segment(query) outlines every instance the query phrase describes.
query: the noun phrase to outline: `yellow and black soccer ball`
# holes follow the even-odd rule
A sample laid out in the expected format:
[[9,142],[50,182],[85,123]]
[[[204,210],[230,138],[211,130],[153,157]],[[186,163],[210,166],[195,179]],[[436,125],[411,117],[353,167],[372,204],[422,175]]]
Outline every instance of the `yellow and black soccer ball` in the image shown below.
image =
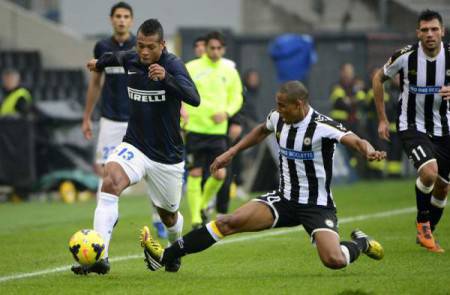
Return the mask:
[[103,257],[105,250],[105,244],[100,234],[93,230],[89,229],[82,229],[73,234],[69,241],[69,249],[75,260],[80,264],[84,266],[89,266],[93,264]]

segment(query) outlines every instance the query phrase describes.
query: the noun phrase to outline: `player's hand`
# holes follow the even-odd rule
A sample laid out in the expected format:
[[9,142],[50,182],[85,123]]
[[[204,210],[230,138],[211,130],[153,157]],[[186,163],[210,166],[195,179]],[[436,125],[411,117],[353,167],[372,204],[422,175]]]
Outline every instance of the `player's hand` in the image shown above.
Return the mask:
[[216,172],[218,170],[225,167],[230,163],[234,156],[234,154],[231,150],[227,150],[226,152],[222,154],[215,158],[214,162],[210,165],[210,173],[212,174]]
[[87,63],[86,67],[90,70],[88,71],[97,71],[96,65],[98,60],[96,59],[92,59]]
[[228,135],[232,142],[236,141],[242,133],[242,127],[238,124],[233,124],[235,123],[231,124],[230,123]]
[[441,95],[444,100],[450,100],[450,86],[444,86],[440,89],[439,94],[440,95]]
[[366,155],[367,160],[370,161],[380,161],[386,158],[386,152],[384,151],[375,151],[377,150],[370,152]]
[[87,140],[91,140],[93,135],[92,132],[92,121],[89,119],[83,119],[82,126],[82,131],[84,136]]
[[226,112],[219,112],[212,115],[211,119],[213,120],[215,124],[219,124],[223,122],[228,119],[228,116]]
[[166,72],[164,68],[165,67],[163,67],[156,63],[152,64],[151,64],[148,69],[149,69],[148,77],[153,80],[156,81],[160,81],[165,79]]
[[390,141],[389,123],[387,120],[382,120],[384,121],[379,121],[378,128],[378,134],[381,139],[385,140]]

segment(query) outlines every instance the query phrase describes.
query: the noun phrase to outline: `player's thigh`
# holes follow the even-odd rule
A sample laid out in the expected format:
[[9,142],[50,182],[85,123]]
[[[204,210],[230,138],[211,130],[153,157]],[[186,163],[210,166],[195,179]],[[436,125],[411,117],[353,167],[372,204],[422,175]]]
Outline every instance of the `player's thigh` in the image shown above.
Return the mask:
[[434,161],[436,161],[432,143],[430,139],[426,134],[419,132],[415,130],[408,130],[399,132],[399,134],[402,144],[404,150],[409,159],[413,162],[415,168],[419,171],[428,164]]
[[280,196],[279,192],[275,191],[258,197],[252,200],[252,202],[257,203],[261,203],[265,205],[269,210],[272,216],[271,221],[272,221],[271,228],[290,227],[300,225],[300,221],[297,217],[297,209],[296,205],[290,202],[284,198]]
[[129,185],[139,182],[143,178],[145,174],[145,166],[147,157],[139,150],[131,144],[124,142],[118,145],[111,155],[107,158],[106,167],[110,166],[110,163],[114,163],[114,165],[118,165],[122,168],[129,180]]
[[128,176],[120,164],[112,161],[107,163],[104,168],[103,180],[102,184],[101,191],[119,196],[124,189],[129,186],[130,180]]
[[100,123],[98,139],[96,149],[96,164],[105,164],[108,158],[113,152],[116,147],[121,143],[126,131],[128,123],[126,122],[117,122],[109,120],[105,118],[101,118]]
[[184,170],[184,161],[176,164],[164,164],[153,161],[147,158],[146,161],[146,179],[148,186],[149,196],[155,206],[172,213],[176,212],[179,208],[181,197],[182,186]]
[[225,215],[218,217],[216,221],[216,225],[221,233],[226,236],[232,234],[242,232],[251,232],[263,230],[271,228],[274,222],[274,218],[270,208],[265,204],[261,202],[256,202],[252,201],[245,204],[239,208],[231,214]]

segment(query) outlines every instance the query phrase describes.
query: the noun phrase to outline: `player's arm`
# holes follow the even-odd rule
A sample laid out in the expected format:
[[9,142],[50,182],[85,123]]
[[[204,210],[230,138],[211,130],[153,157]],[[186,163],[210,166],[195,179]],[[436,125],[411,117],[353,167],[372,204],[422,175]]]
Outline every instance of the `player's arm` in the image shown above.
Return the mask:
[[134,50],[127,50],[129,51],[106,52],[97,59],[93,59],[88,62],[87,67],[90,71],[95,71],[99,72],[103,71],[106,67],[119,66],[126,68],[127,63],[126,62],[136,54]]
[[101,72],[93,71],[90,78],[87,91],[85,108],[83,116],[82,129],[85,138],[89,140],[92,138],[92,124],[91,119],[92,113],[99,98],[101,89],[101,84],[102,74]]
[[236,144],[230,148],[224,153],[217,157],[211,165],[210,167],[211,173],[213,173],[218,170],[228,165],[236,154],[263,141],[268,135],[273,132],[267,128],[265,123],[261,123],[253,129],[243,138]]
[[374,99],[378,117],[378,131],[379,137],[385,140],[389,140],[389,122],[386,113],[385,109],[384,96],[384,82],[390,78],[384,74],[384,70],[380,68],[376,73],[373,78],[372,83],[374,94]]
[[439,92],[439,96],[440,94],[444,100],[450,100],[450,86],[442,86],[442,87]]
[[155,63],[149,66],[149,77],[152,79],[156,79],[161,81],[168,88],[176,94],[176,96],[189,105],[196,106],[200,105],[200,97],[196,87],[194,83],[188,73],[183,63],[179,59],[175,59],[170,65],[169,63],[168,69],[165,69],[161,66]]
[[353,133],[347,133],[341,137],[340,142],[346,146],[352,148],[358,152],[368,160],[371,161],[378,160],[378,161],[386,158],[386,152],[380,151],[375,150],[373,146],[366,140],[361,138]]

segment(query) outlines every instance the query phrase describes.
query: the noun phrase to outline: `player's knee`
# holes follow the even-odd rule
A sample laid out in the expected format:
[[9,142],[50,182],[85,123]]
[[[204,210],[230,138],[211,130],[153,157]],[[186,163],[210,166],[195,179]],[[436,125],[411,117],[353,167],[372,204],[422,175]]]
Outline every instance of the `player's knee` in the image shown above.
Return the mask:
[[166,227],[171,227],[176,224],[177,220],[178,213],[166,212],[164,213],[160,212],[160,216],[161,220]]
[[102,186],[101,191],[104,192],[119,196],[122,191],[125,187],[125,183],[126,181],[123,176],[113,173],[108,173],[106,172],[103,178],[103,182]]
[[436,164],[432,162],[422,167],[419,173],[421,182],[423,183],[423,185],[428,187],[433,185],[435,183],[438,176],[438,169]]
[[227,214],[229,215],[224,215],[220,217],[216,220],[216,225],[221,233],[225,236],[233,234],[239,232],[244,222],[240,216],[235,214]]
[[325,266],[331,269],[340,269],[346,266],[347,263],[345,257],[342,256],[344,255],[328,255],[327,257],[323,258],[322,257],[322,262],[324,265]]
[[219,180],[224,180],[226,176],[226,169],[222,168],[223,169],[220,169],[213,173],[213,177]]

